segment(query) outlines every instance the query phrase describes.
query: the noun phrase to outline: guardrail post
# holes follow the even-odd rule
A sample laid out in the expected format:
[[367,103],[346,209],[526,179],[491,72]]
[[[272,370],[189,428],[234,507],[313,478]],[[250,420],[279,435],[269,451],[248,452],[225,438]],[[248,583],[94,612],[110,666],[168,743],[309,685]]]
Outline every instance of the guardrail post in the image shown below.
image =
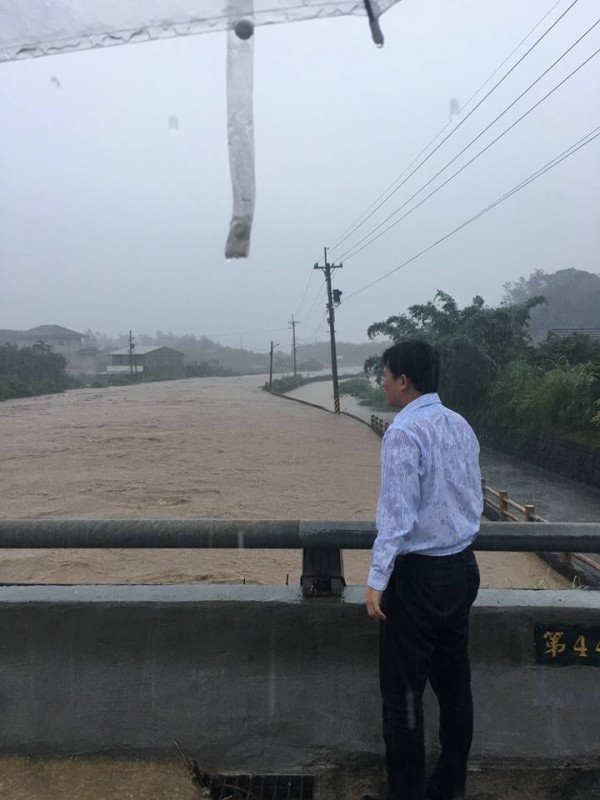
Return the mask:
[[341,597],[345,586],[342,551],[338,549],[312,548],[304,548],[303,553],[303,567],[301,579],[301,589],[303,597]]
[[525,512],[525,520],[529,522],[534,522],[536,516],[535,509],[535,505],[531,504],[527,504],[524,506]]
[[499,521],[506,521],[508,517],[508,491],[504,490],[498,490],[499,502]]
[[382,438],[389,427],[389,423],[385,421],[381,418],[376,415],[372,414],[371,417],[371,426],[374,431]]

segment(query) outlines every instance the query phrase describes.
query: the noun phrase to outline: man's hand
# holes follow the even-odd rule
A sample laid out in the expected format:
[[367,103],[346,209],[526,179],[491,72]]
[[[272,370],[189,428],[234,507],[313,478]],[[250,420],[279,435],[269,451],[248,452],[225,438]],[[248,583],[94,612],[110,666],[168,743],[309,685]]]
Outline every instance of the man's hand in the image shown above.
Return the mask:
[[379,621],[385,620],[386,618],[381,609],[381,601],[383,596],[383,592],[367,587],[365,598],[368,615],[373,619]]

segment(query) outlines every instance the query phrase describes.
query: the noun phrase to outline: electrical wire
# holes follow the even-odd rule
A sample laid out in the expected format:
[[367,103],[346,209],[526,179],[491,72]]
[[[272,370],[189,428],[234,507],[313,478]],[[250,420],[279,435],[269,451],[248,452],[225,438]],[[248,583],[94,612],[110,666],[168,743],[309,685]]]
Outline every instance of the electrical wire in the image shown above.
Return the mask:
[[327,316],[327,310],[319,322],[319,323],[311,335],[310,338],[314,339],[319,331],[322,327],[325,320]]
[[311,267],[309,278],[306,284],[304,291],[297,310],[295,311],[293,316],[298,316],[303,304],[308,292],[309,287],[311,283],[315,271]]
[[314,301],[309,310],[303,316],[303,322],[306,322],[314,313],[320,301],[327,299],[323,296],[325,293],[325,287],[321,286],[316,296]]
[[[374,209],[368,213],[360,223],[354,227],[336,244],[330,248],[330,252],[338,248],[345,241],[383,206],[442,146],[472,115],[485,101],[524,60],[576,4],[579,0],[574,0],[531,46],[469,112],[442,140],[408,175],[401,183],[388,193],[386,197],[378,203]],[[400,179],[404,173],[403,172],[393,183]]]
[[345,302],[367,290],[414,261],[454,235],[533,182],[600,136],[600,125],[564,151],[486,207],[470,218],[428,246],[386,273],[346,296]]
[[[410,168],[437,140],[444,132],[449,127],[454,123],[453,118],[440,129],[440,130],[405,168],[354,222],[349,225],[336,239],[333,244],[329,249],[332,250],[337,248],[345,239],[356,226],[360,227],[367,219],[362,220],[363,216],[368,213],[395,184],[399,180],[403,177]],[[464,111],[472,101],[493,78],[518,50],[521,46],[563,0],[557,0],[554,4],[530,30],[513,49],[508,55],[468,99],[462,106],[460,110]]]
[[[406,213],[389,225],[385,229],[375,236],[372,235],[390,220],[425,188],[429,185],[456,160],[511,107],[553,67],[550,67],[489,125],[435,175],[377,226],[341,255],[340,259],[344,258],[349,259],[353,257],[373,243],[423,204],[468,167],[502,138],[532,112],[590,61],[600,53],[600,47],[555,86],[545,95],[473,157]],[[600,23],[600,18],[584,35],[584,36]],[[560,58],[564,57],[575,45],[572,45]],[[558,59],[552,66],[558,63]],[[365,245],[360,246],[364,241]]]

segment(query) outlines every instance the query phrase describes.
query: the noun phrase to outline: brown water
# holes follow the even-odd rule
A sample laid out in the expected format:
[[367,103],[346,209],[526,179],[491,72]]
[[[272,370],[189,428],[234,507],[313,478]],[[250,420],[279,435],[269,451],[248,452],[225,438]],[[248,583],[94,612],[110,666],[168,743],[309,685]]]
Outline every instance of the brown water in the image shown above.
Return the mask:
[[[184,518],[373,520],[380,478],[379,437],[359,422],[261,392],[261,377],[211,378],[75,391],[62,394],[0,403],[0,483],[3,493],[0,517],[7,519],[54,518]],[[190,550],[14,550],[5,552],[0,561],[0,582],[77,583],[247,582],[298,585],[301,569],[300,551]],[[534,555],[480,554],[483,585],[501,587],[550,587],[567,585]],[[369,568],[368,552],[345,553],[346,582],[363,585]],[[313,399],[327,393],[330,386],[318,383],[302,387]]]

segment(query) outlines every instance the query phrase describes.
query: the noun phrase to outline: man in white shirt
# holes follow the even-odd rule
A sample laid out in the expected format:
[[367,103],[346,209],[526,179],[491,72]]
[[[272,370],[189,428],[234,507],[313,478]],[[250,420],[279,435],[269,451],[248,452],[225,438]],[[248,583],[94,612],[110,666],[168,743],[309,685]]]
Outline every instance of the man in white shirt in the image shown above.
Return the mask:
[[[479,587],[479,572],[471,546],[478,532],[483,507],[478,442],[469,424],[459,415],[443,406],[436,392],[439,379],[439,353],[422,341],[406,341],[389,348],[383,355],[383,390],[389,405],[400,410],[384,437],[382,449],[382,480],[377,512],[377,537],[373,547],[366,597],[367,613],[380,623],[380,682],[383,704],[383,732],[385,744],[388,783],[387,800],[463,800],[467,761],[472,738],[473,716],[468,649],[469,613]],[[441,755],[426,787],[422,695],[428,679],[439,700]]]

